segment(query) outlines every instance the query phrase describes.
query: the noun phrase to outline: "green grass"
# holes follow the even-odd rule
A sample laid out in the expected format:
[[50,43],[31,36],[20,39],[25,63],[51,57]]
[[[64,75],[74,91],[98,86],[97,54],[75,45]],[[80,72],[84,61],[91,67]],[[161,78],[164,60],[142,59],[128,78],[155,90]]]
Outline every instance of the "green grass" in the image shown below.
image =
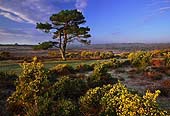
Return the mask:
[[[19,74],[21,72],[21,68],[18,62],[20,61],[14,61],[10,60],[8,61],[0,61],[0,72],[14,73]],[[70,61],[44,61],[43,63],[45,67],[45,68],[49,69],[57,65],[58,64],[68,64],[74,67],[75,67],[79,64],[83,63],[88,64],[90,64],[96,61],[97,60],[72,60]]]

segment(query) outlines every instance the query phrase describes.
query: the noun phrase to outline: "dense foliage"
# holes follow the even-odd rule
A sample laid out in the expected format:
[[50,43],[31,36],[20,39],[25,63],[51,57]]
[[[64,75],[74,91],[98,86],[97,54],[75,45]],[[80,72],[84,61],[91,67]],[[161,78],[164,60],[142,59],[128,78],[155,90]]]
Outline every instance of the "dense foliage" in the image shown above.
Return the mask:
[[131,61],[132,65],[133,65],[141,69],[143,69],[150,65],[152,57],[152,53],[143,51],[139,51],[137,52],[133,52],[128,55],[128,59]]
[[148,91],[145,93],[147,94],[142,97],[140,96],[139,95],[130,93],[126,87],[120,83],[118,83],[114,85],[105,85],[102,87],[97,87],[93,89],[88,90],[86,94],[80,98],[81,111],[85,113],[83,114],[89,115],[114,116],[166,116],[166,112],[162,110],[160,110],[156,101],[156,99],[158,96],[160,92],[161,91],[156,91],[155,93],[151,93]]
[[86,64],[80,64],[76,66],[76,70],[79,72],[92,71],[94,67],[90,65]]
[[48,92],[49,84],[49,83],[42,63],[38,62],[36,56],[31,63],[27,63],[25,62],[21,65],[23,70],[16,83],[16,90],[7,100],[8,104],[8,108],[13,114],[28,115],[42,115],[47,113],[48,111],[48,106],[50,103],[51,98],[49,95],[49,90]]
[[52,48],[53,47],[53,43],[49,41],[50,42],[45,42],[38,44],[40,45],[36,45],[32,48],[35,50],[47,50],[48,48]]
[[57,65],[51,69],[51,73],[53,73],[57,76],[58,75],[68,75],[72,73],[74,73],[74,68],[71,66],[67,64],[59,64]]

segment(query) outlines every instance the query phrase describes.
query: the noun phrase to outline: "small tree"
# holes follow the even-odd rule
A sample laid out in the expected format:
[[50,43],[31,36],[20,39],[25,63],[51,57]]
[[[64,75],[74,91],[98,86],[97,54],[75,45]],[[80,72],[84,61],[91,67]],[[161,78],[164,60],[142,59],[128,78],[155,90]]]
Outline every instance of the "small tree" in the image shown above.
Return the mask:
[[48,33],[51,32],[53,33],[53,39],[56,39],[57,41],[58,42],[53,42],[53,46],[59,48],[61,55],[63,60],[66,60],[66,52],[67,44],[74,41],[74,40],[78,40],[80,42],[85,44],[89,44],[90,42],[90,41],[86,39],[92,36],[88,33],[90,30],[90,28],[86,27],[80,27],[80,25],[86,23],[85,18],[82,13],[77,10],[63,10],[57,14],[53,14],[50,18],[51,24],[49,23],[37,23],[37,27],[35,28],[39,29],[43,30],[43,31]]

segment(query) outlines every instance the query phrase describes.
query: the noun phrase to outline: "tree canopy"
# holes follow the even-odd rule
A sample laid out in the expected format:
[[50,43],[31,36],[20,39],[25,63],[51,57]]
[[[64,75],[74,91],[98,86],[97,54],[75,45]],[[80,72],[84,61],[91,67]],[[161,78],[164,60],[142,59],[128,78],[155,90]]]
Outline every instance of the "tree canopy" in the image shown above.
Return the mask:
[[74,41],[75,40],[84,44],[90,44],[90,40],[86,39],[92,36],[89,34],[90,28],[88,27],[82,27],[82,24],[86,23],[85,17],[83,16],[82,12],[79,11],[75,9],[76,10],[63,10],[56,14],[53,14],[50,18],[51,23],[45,22],[47,23],[37,23],[37,24],[36,28],[41,30],[47,33],[52,33],[53,35],[53,39],[57,40],[55,41],[57,42],[53,42],[53,45],[58,48],[59,48],[60,52],[62,56],[63,60],[67,60],[66,59],[65,55],[66,53],[67,44]]

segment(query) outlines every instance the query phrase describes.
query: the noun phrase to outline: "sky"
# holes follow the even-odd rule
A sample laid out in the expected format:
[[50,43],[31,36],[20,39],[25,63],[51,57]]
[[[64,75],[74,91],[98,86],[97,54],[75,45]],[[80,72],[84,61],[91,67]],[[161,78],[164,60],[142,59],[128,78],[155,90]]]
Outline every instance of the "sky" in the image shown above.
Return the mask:
[[52,35],[44,33],[36,29],[36,22],[48,22],[51,15],[67,9],[77,9],[82,12],[85,17],[87,22],[84,26],[87,26],[91,28],[90,34],[93,36],[90,38],[92,44],[111,43],[165,43],[170,42],[170,0],[0,0],[0,44],[12,44],[16,43],[21,44],[37,44],[46,41],[52,40]]

